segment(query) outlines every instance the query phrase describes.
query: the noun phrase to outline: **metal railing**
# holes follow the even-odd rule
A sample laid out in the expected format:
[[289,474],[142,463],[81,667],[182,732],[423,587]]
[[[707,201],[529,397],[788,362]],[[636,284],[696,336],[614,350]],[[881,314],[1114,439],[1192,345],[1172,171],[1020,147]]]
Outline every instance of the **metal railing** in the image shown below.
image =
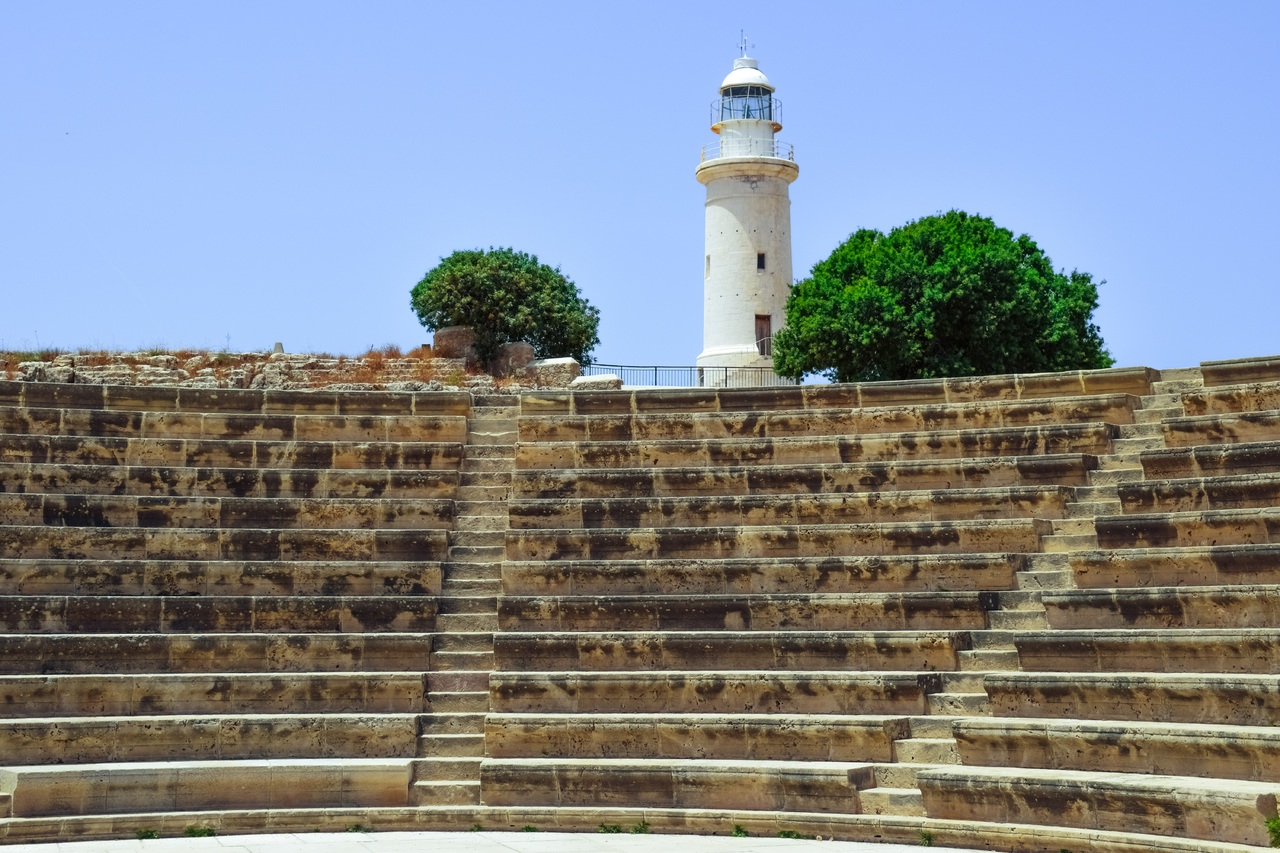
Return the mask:
[[770,367],[704,367],[615,365],[594,363],[582,368],[583,375],[615,374],[622,379],[624,386],[691,388],[699,387],[716,388],[737,388],[787,386],[800,385],[799,381],[777,375]]
[[793,144],[771,139],[745,138],[731,138],[702,146],[701,161],[705,161],[733,157],[768,157],[795,161]]

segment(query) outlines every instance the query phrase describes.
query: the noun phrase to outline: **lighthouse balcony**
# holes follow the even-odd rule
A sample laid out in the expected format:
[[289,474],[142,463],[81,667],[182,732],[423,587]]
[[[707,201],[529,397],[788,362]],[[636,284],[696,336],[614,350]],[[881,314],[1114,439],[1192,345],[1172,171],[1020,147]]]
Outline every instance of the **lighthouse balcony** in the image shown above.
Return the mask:
[[718,141],[703,146],[701,156],[702,162],[727,158],[772,158],[795,162],[793,145],[770,138],[723,138]]

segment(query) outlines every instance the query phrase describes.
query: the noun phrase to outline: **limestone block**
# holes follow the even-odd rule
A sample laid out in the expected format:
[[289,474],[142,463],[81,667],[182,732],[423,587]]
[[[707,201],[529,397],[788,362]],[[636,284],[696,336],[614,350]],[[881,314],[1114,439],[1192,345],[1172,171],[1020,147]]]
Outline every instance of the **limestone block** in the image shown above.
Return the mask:
[[1096,522],[1099,546],[1106,548],[1133,547],[1191,547],[1207,542],[1224,545],[1280,543],[1280,508],[1268,508],[1100,517]]
[[1165,444],[1172,449],[1207,444],[1232,444],[1248,442],[1275,442],[1280,435],[1280,413],[1272,412],[1250,412],[1228,415],[1207,415],[1194,417],[1165,419],[1162,423]]
[[473,346],[475,337],[474,331],[471,327],[461,326],[438,328],[433,335],[432,350],[437,357],[465,359],[469,362],[475,362],[476,356]]
[[1280,356],[1263,356],[1251,358],[1202,362],[1200,367],[1206,386],[1232,385],[1247,382],[1254,382],[1280,379]]
[[494,376],[501,377],[516,375],[522,375],[526,368],[535,362],[536,355],[533,345],[523,341],[505,343],[500,346],[497,354],[489,367]]
[[588,376],[580,376],[570,382],[569,389],[575,391],[583,391],[618,390],[622,388],[622,380],[615,374],[599,374]]
[[1147,674],[1073,673],[988,673],[983,679],[995,717],[1022,717],[1144,721],[1246,726],[1273,726],[1280,717],[1280,682],[1272,675]]
[[[580,364],[573,358],[534,359],[526,368],[526,375],[538,388],[568,388],[572,382],[579,378],[581,374]],[[549,400],[554,399],[543,395],[535,395],[534,400]],[[522,399],[522,408],[526,400]]]
[[1069,558],[1078,588],[1096,588],[1257,583],[1280,583],[1280,545],[1251,545],[1111,550],[1072,553]]
[[1134,627],[1139,628],[1266,628],[1280,624],[1280,585],[1242,585],[1229,587],[1173,587],[1137,589],[1046,591],[1041,595],[1050,627],[1068,629]]
[[1280,672],[1280,638],[1273,629],[1143,629],[1091,629],[1019,632],[1014,639],[1024,670],[1075,672],[1104,671],[1168,673],[1190,672],[1259,674]]

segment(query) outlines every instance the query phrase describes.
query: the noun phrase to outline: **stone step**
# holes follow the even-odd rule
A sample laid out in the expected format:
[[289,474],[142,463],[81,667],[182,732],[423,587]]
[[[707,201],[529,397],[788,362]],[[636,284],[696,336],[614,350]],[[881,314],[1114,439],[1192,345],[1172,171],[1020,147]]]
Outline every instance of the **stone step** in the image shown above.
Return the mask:
[[441,563],[424,562],[244,561],[211,561],[15,558],[0,560],[0,588],[7,594],[32,595],[197,596],[315,596],[324,594],[357,596],[396,595],[421,596],[438,595],[441,587]]
[[956,652],[969,646],[970,636],[967,632],[929,631],[826,631],[822,632],[780,631],[757,632],[722,630],[702,632],[687,631],[588,633],[499,633],[493,639],[495,656],[500,669],[555,671],[670,669],[696,669],[710,659],[727,669],[823,670],[832,668],[866,670],[957,670]]
[[955,738],[949,736],[934,738],[916,737],[901,739],[894,742],[895,761],[918,764],[960,764],[961,760],[958,752]]
[[884,522],[932,522],[1008,518],[1064,519],[1067,503],[1075,498],[1070,488],[1061,486],[1044,486],[848,494],[752,495],[645,498],[514,499],[508,503],[512,530],[706,527],[742,525],[817,525]]
[[1147,409],[1167,407],[1179,405],[1183,391],[1163,391],[1165,392],[1155,393],[1144,395],[1140,398],[1142,409]]
[[1041,537],[1041,545],[1044,551],[1050,553],[1067,553],[1084,550],[1096,549],[1099,544],[1099,536],[1089,533],[1080,534],[1062,534],[1046,535]]
[[504,532],[508,529],[509,523],[505,513],[501,515],[489,516],[472,516],[460,517],[455,520],[453,526],[454,533],[499,532]]
[[452,498],[460,475],[454,470],[278,469],[204,466],[182,467],[58,463],[0,462],[0,487],[4,492],[79,495],[130,495],[159,498],[169,496],[190,497],[343,499],[362,498],[430,499]]
[[1188,416],[1274,411],[1280,410],[1280,382],[1272,381],[1247,382],[1242,384],[1234,384],[1183,392],[1179,395]]
[[0,675],[0,718],[35,717],[178,715],[350,714],[355,713],[380,714],[417,713],[424,707],[424,679],[420,672],[223,672],[176,674],[149,672],[129,673],[119,666],[103,666],[109,673]]
[[556,806],[565,807],[594,805],[625,798],[629,805],[654,808],[752,810],[785,810],[857,813],[857,789],[874,786],[874,768],[871,764],[836,762],[695,760],[683,759],[597,759],[509,758],[485,760],[480,768],[485,804],[500,807]]
[[[1133,469],[1141,470],[1140,456],[1142,449],[1133,449],[1125,453],[1117,452],[1110,455],[1099,456],[1099,465],[1097,471],[1092,473],[1100,473],[1110,471],[1118,472]],[[1090,483],[1096,485],[1101,484],[1106,481],[1091,476]],[[1119,482],[1124,480],[1115,480]]]
[[494,665],[494,657],[492,652],[476,650],[468,651],[433,652],[431,657],[432,669],[438,671],[467,670],[483,669],[490,670]]
[[160,811],[199,811],[259,808],[341,808],[407,805],[411,760],[407,758],[334,758],[209,761],[122,762],[74,765],[10,766],[4,771],[10,780],[13,817],[100,815]]
[[1089,472],[1089,483],[1094,486],[1108,486],[1113,487],[1121,483],[1140,481],[1144,478],[1143,470],[1140,465],[1127,460],[1122,467],[1096,470]]
[[1175,379],[1171,378],[1165,379],[1165,375],[1174,373],[1176,371],[1162,371],[1162,379],[1152,384],[1153,395],[1177,395],[1190,391],[1202,390],[1205,386],[1202,376],[1193,376],[1189,375],[1184,378]]
[[527,443],[558,441],[636,441],[718,439],[748,436],[768,438],[827,435],[861,435],[918,431],[1032,426],[1076,422],[1129,423],[1138,400],[1133,395],[1119,394],[1063,397],[1053,400],[992,400],[986,401],[897,403],[892,401],[851,408],[849,399],[831,400],[832,408],[815,408],[799,405],[794,409],[767,409],[723,411],[689,411],[676,414],[653,408],[652,394],[647,394],[643,405],[625,412],[593,414],[560,414],[536,416],[524,412],[519,422],[520,440]]
[[991,714],[987,693],[932,693],[928,695],[928,713],[947,716],[987,716]]
[[410,805],[421,807],[462,806],[479,804],[481,800],[481,786],[479,781],[417,781],[412,784],[409,800]]
[[1121,672],[1176,672],[1271,674],[1280,673],[1280,628],[1195,629],[1173,628],[1169,629],[1106,629],[1027,631],[1016,633],[1015,640],[1024,670],[1072,672],[1104,671]]
[[1135,424],[1150,425],[1160,424],[1167,419],[1182,416],[1184,412],[1183,406],[1179,405],[1161,406],[1139,410],[1134,412]]
[[968,672],[1015,671],[1019,669],[1019,658],[1016,650],[984,649],[963,651],[958,654],[961,669]]
[[489,679],[493,713],[584,714],[658,714],[691,713],[707,714],[776,713],[819,715],[881,715],[920,716],[930,713],[927,694],[942,687],[939,674],[919,672],[821,671],[668,671],[594,672],[581,670],[572,672],[494,672]]
[[467,415],[471,410],[471,401],[467,392],[377,392],[317,390],[255,390],[184,388],[169,386],[74,385],[48,382],[0,382],[0,403],[28,408],[77,409],[102,409],[110,411],[138,411],[249,414],[301,414],[367,416],[405,415]]
[[989,628],[999,630],[1040,629],[1049,627],[1044,611],[1016,610],[1001,610],[988,613]]
[[[439,652],[454,652],[487,651],[491,650],[494,636],[491,632],[454,632],[447,634],[442,634],[436,637],[433,646],[433,654]],[[485,669],[485,667],[478,667],[474,669]]]
[[489,697],[487,691],[433,691],[427,698],[427,702],[432,712],[445,713],[486,713],[489,708]]
[[1218,545],[1244,545],[1270,543],[1280,529],[1280,507],[1142,514],[1102,517],[1096,520],[1098,545],[1105,548],[1192,547],[1208,542]]
[[1205,478],[1246,475],[1274,475],[1280,468],[1280,424],[1278,424],[1277,440],[1187,447],[1145,452],[1142,456],[1142,466],[1146,477],[1154,480],[1184,478]]
[[37,635],[77,633],[83,634],[150,633],[187,635],[201,633],[262,632],[301,633],[358,633],[397,631],[427,633],[437,630],[436,600],[431,597],[356,596],[274,596],[258,597],[212,596],[134,596],[84,595],[58,596],[0,595],[0,634]]
[[1050,533],[1050,521],[1037,519],[996,519],[988,520],[900,523],[754,526],[587,530],[533,530],[509,531],[506,535],[508,560],[589,559],[593,560],[674,558],[813,557],[836,553],[847,556],[946,553],[1032,552],[1040,550],[1041,537]]
[[[1198,383],[1203,387],[1204,377],[1204,373],[1200,367],[1193,367],[1191,368],[1184,368],[1164,369],[1160,371],[1160,381],[1187,381]],[[1153,383],[1154,389],[1157,383]]]
[[1070,589],[1075,587],[1075,578],[1071,570],[1047,570],[1045,571],[1026,571],[1017,573],[1016,580],[1019,589],[1030,591]]
[[1265,820],[1275,814],[1274,785],[1270,783],[1117,773],[964,766],[952,769],[935,768],[920,771],[919,782],[927,814],[931,817],[964,820],[994,820],[1007,823],[1065,825],[1152,835],[1175,835],[1221,842],[1265,846],[1268,842]]
[[1094,770],[1154,775],[1171,775],[1280,783],[1280,733],[1269,727],[1191,724],[1187,723],[1062,720],[1003,718],[999,719],[959,719],[954,724],[957,764],[1070,770]]
[[821,465],[899,461],[909,459],[937,459],[1048,454],[1109,454],[1119,428],[1105,422],[1027,427],[895,433],[850,437],[799,437],[772,439],[738,439],[625,442],[572,442],[522,443],[516,447],[516,469],[594,469],[738,466],[752,464],[781,465]]
[[923,490],[1085,485],[1089,472],[1097,466],[1097,456],[1082,454],[1056,454],[940,460],[891,460],[877,463],[714,466],[710,467],[602,469],[534,469],[514,472],[511,493],[523,499],[549,498],[668,497],[785,494],[801,495],[898,492]]
[[472,564],[479,563],[490,565],[499,565],[505,558],[505,545],[463,545],[455,544],[448,547],[448,561],[450,565],[468,563]]
[[1114,454],[1118,456],[1124,456],[1138,452],[1149,450],[1162,449],[1166,446],[1161,434],[1131,438],[1125,437],[1116,439],[1113,446]]
[[512,459],[502,458],[477,457],[463,459],[458,468],[464,479],[469,475],[486,475],[511,472],[513,464]]
[[485,547],[497,547],[503,545],[506,539],[505,524],[504,529],[495,531],[485,530],[455,530],[450,533],[451,560],[453,556],[452,549],[471,549]]
[[329,499],[205,497],[167,497],[115,495],[19,494],[0,493],[0,524],[18,526],[41,525],[59,527],[271,529],[277,530],[428,529],[446,530],[454,525],[453,501],[440,499]]
[[804,558],[673,559],[593,561],[571,560],[508,562],[501,565],[503,589],[507,595],[688,595],[769,594],[806,591],[827,594],[903,591],[971,591],[1013,588],[1015,572],[1025,564],[1029,555],[1008,553],[982,554],[823,556]]
[[[1144,438],[1162,438],[1163,431],[1158,423],[1137,423],[1121,425],[1119,431],[1120,440],[1126,440]],[[1118,452],[1121,448],[1118,442],[1116,449]]]
[[921,793],[918,788],[898,788],[874,787],[860,790],[858,794],[859,809],[862,814],[922,817],[926,814]]
[[498,620],[504,632],[549,631],[580,632],[616,631],[783,630],[793,631],[900,630],[958,630],[986,628],[986,611],[995,606],[994,595],[973,592],[961,593],[914,592],[910,593],[810,594],[743,596],[614,596],[606,599],[590,596],[521,597],[503,596],[498,603]]
[[498,616],[496,612],[485,613],[473,612],[438,614],[435,620],[435,630],[444,633],[479,631],[495,631],[498,627]]
[[483,734],[427,734],[419,737],[417,753],[418,757],[483,757],[485,753],[485,738]]
[[[514,424],[503,424],[485,427],[478,427],[473,423],[466,437],[468,452],[472,452],[477,448],[489,446],[499,446],[505,448],[513,447],[518,435]],[[509,456],[514,457],[513,453]]]
[[1093,516],[1087,517],[1061,518],[1052,518],[1054,535],[1090,535],[1094,534]]
[[507,501],[503,500],[475,501],[457,499],[455,503],[455,514],[458,519],[473,517],[505,517],[507,513]]
[[482,756],[435,756],[418,758],[413,761],[413,781],[455,782],[460,781],[475,781],[479,780]]
[[1191,447],[1201,445],[1217,445],[1264,442],[1275,442],[1280,434],[1280,411],[1251,411],[1234,414],[1213,414],[1166,419],[1163,423],[1165,446],[1171,449]]
[[461,444],[444,442],[373,442],[165,439],[0,435],[0,462],[54,464],[189,467],[205,466],[268,469],[318,470],[337,469],[458,470],[463,462]]
[[1081,588],[1149,587],[1188,585],[1193,586],[1235,585],[1257,583],[1280,583],[1280,544],[1235,545],[1111,550],[1082,552],[1070,555],[1075,582]]
[[355,561],[438,561],[446,555],[447,535],[443,530],[291,530],[172,528],[131,529],[28,526],[0,526],[0,559],[50,559],[107,560],[121,559],[175,561],[261,560],[266,561],[293,560],[318,561],[339,559]]
[[295,673],[317,671],[361,672],[420,671],[431,650],[434,635],[403,633],[320,634],[274,633],[121,635],[117,634],[84,634],[0,635],[0,673],[13,675],[95,673],[181,673],[264,672]]
[[1228,587],[1150,587],[1141,589],[1075,590],[1043,593],[1048,627],[1068,629],[1135,627],[1140,628],[1267,628],[1280,625],[1280,585],[1253,584]]
[[277,441],[360,441],[364,442],[433,441],[463,442],[467,434],[467,420],[460,415],[333,415],[228,413],[189,411],[138,411],[0,406],[0,433],[57,436],[161,438],[170,439],[259,439]]
[[429,694],[453,692],[488,692],[490,672],[486,670],[434,670],[427,673],[425,679]]
[[449,713],[433,712],[420,718],[420,724],[422,735],[432,734],[449,735],[466,735],[483,736],[486,713],[456,712]]
[[470,485],[458,487],[455,493],[456,499],[460,501],[494,501],[505,502],[510,492],[510,486],[505,484],[496,484],[494,485]]
[[465,577],[461,578],[452,577],[443,582],[440,595],[446,597],[452,597],[461,599],[492,598],[494,602],[493,612],[496,612],[496,597],[500,592],[500,582],[495,568],[485,568],[484,576],[469,578]]
[[471,472],[464,471],[459,473],[459,484],[461,488],[476,487],[493,488],[499,486],[510,487],[512,480],[512,471],[493,471]]
[[112,716],[0,719],[0,749],[9,765],[88,764],[123,762],[335,758],[405,758],[416,754],[417,714],[297,714],[213,716],[161,716],[149,713],[141,716]]
[[[497,602],[496,596],[474,595],[459,595],[452,592],[438,601],[437,616],[449,615],[484,614],[496,614]],[[475,630],[497,630],[492,628]],[[457,581],[450,581],[451,586]]]
[[1209,674],[1192,670],[1189,674],[1060,672],[990,673],[984,678],[994,717],[1033,717],[1063,720],[1135,721],[1265,727],[1269,732],[1280,717],[1280,682],[1273,674]]
[[482,460],[496,460],[507,461],[515,458],[515,443],[485,443],[483,444],[468,444],[465,451],[465,459],[470,462]]
[[1080,501],[1067,505],[1066,510],[1069,518],[1092,519],[1101,515],[1112,515],[1119,514],[1122,510],[1122,506],[1119,500],[1109,500],[1105,501]]
[[495,713],[486,718],[486,745],[492,758],[516,758],[534,756],[569,758],[706,758],[720,760],[867,761],[894,761],[895,742],[910,732],[906,718],[880,715],[812,715],[789,713],[634,713],[615,714]]

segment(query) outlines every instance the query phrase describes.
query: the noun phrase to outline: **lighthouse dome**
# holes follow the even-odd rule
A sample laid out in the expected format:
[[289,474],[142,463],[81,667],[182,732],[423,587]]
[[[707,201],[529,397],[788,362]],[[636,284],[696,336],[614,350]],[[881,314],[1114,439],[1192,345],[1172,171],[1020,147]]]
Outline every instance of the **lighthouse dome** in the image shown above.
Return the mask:
[[739,57],[734,60],[734,69],[724,79],[720,87],[722,91],[727,88],[744,86],[761,87],[767,89],[771,92],[775,89],[768,79],[758,68],[758,62],[755,58],[747,57]]

